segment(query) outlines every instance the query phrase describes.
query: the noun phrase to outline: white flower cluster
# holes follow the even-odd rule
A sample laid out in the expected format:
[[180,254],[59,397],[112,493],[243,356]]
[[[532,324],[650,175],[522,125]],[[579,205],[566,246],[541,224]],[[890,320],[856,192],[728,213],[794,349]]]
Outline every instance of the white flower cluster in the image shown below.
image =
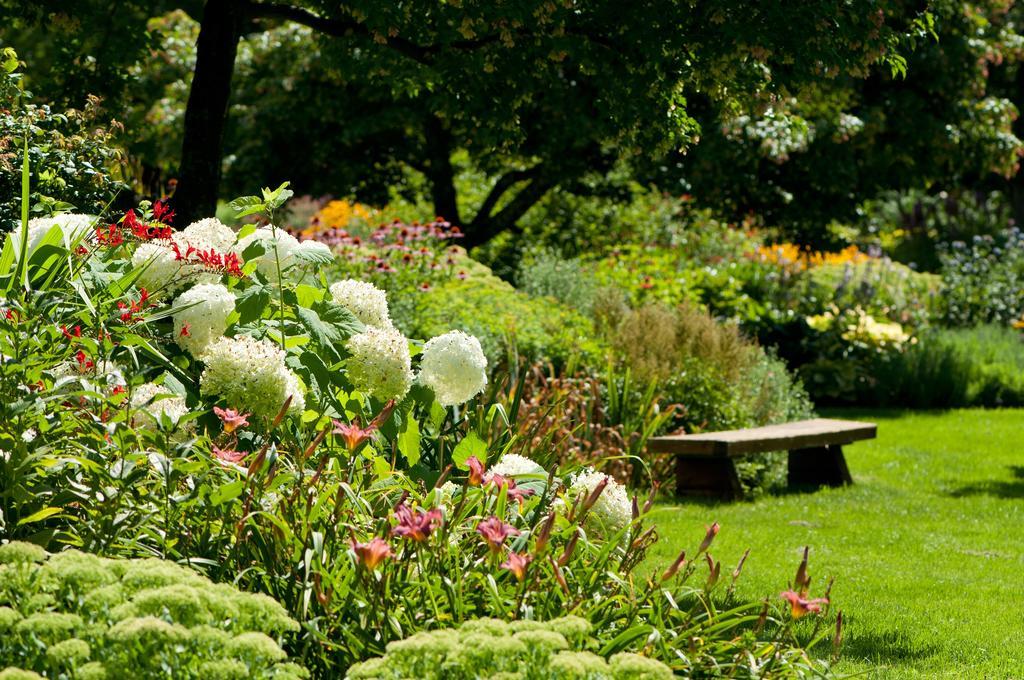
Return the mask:
[[227,319],[235,307],[235,297],[224,285],[217,283],[195,285],[175,300],[175,306],[186,306],[174,314],[174,333],[177,344],[198,358],[212,342],[223,335],[227,327]]
[[494,465],[490,468],[489,473],[501,475],[503,477],[514,477],[522,475],[546,475],[546,473],[541,465],[526,457],[517,454],[507,453]]
[[207,272],[200,263],[179,261],[171,244],[176,244],[181,253],[187,252],[190,247],[198,251],[214,251],[221,254],[230,252],[235,244],[236,236],[235,232],[215,218],[207,218],[191,224],[182,231],[174,233],[171,240],[160,239],[140,244],[132,255],[132,267],[146,267],[139,277],[137,284],[151,291],[167,290],[172,293],[188,283],[214,283],[220,278],[215,273]]
[[390,318],[386,294],[371,283],[350,279],[345,279],[331,285],[329,289],[335,303],[345,307],[358,319],[366,325],[384,329],[392,328],[392,322]]
[[413,376],[408,342],[402,334],[393,328],[383,329],[370,326],[363,332],[352,336],[348,341],[346,346],[351,355],[347,361],[348,377],[359,390],[383,400],[400,399],[406,395],[411,387]]
[[201,250],[200,246],[205,245],[220,253],[230,252],[236,241],[236,233],[230,228],[215,218],[206,218],[190,224],[180,233],[185,241]]
[[268,281],[278,281],[278,264],[282,273],[292,264],[295,252],[299,245],[298,240],[293,236],[283,229],[271,227],[261,227],[239,240],[234,251],[241,255],[253,243],[262,243],[265,253],[257,258],[257,269]]
[[[632,503],[624,487],[609,476],[596,471],[592,468],[587,468],[570,476],[567,492],[568,499],[573,503],[580,496],[588,497],[603,480],[607,479],[608,483],[592,507],[587,520],[591,527],[606,535],[614,535],[632,522]],[[597,526],[592,525],[596,518]]]
[[[65,247],[69,249],[71,244],[81,237],[85,236],[95,221],[93,217],[81,214],[64,214],[51,217],[43,217],[30,219],[28,223],[28,232],[27,253],[33,252],[54,226],[60,226]],[[19,223],[11,232],[14,242],[16,258],[20,253],[21,233],[21,226]]]
[[176,396],[164,387],[151,383],[146,383],[135,388],[131,396],[130,405],[135,414],[134,426],[146,429],[156,429],[162,416],[166,416],[173,424],[177,424],[183,416],[189,413],[184,398]]
[[223,337],[209,344],[203,356],[205,367],[201,377],[200,384],[202,394],[221,397],[232,408],[271,418],[276,415],[288,397],[292,397],[290,412],[301,413],[305,406],[302,388],[297,377],[285,365],[285,352],[270,340],[258,340],[245,336],[233,338]]
[[464,403],[482,391],[487,383],[487,362],[478,339],[461,331],[453,331],[431,339],[424,345],[420,368],[419,381],[433,391],[439,402],[444,406],[451,406]]

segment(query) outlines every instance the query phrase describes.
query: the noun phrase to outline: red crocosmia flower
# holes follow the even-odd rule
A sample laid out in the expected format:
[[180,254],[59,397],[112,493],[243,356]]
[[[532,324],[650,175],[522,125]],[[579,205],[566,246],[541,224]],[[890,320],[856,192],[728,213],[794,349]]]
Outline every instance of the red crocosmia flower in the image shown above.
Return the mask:
[[524,555],[514,552],[510,552],[506,561],[499,566],[508,570],[515,576],[518,581],[522,582],[526,575],[526,570],[528,565],[533,559],[533,555]]
[[492,552],[496,552],[500,551],[506,539],[511,536],[519,535],[521,533],[514,527],[505,523],[495,516],[489,518],[481,521],[477,526],[476,531],[484,538]]
[[66,338],[70,340],[81,337],[81,325],[76,325],[70,330],[64,325],[62,325],[61,328],[62,333]]
[[113,388],[111,395],[114,396],[126,393],[126,389],[123,385],[118,385]]
[[482,462],[475,456],[470,456],[466,462],[469,469],[469,484],[476,486],[482,484],[485,470]]
[[87,248],[83,245],[80,245],[76,247],[75,252],[77,255],[84,255],[88,253],[89,252]]
[[394,511],[394,517],[398,520],[398,524],[392,528],[392,535],[398,536],[420,542],[425,542],[429,536],[441,521],[441,511],[435,508],[425,512],[421,510],[412,510],[402,502]]
[[82,372],[88,371],[94,367],[94,362],[88,358],[84,351],[80,349],[75,356],[78,363],[79,371]]
[[105,228],[103,227],[97,227],[96,232],[97,241],[102,245],[110,247],[115,247],[121,245],[124,239],[117,223],[114,223]]
[[122,301],[118,301],[117,306],[121,311],[120,318],[123,323],[133,323],[142,320],[143,316],[139,313],[148,305],[149,294],[146,288],[140,288],[140,297],[138,301],[130,301],[130,303],[126,303]]
[[230,449],[222,449],[214,445],[212,451],[215,457],[222,462],[229,463],[233,463],[237,464],[245,458],[247,453]]
[[250,414],[246,413],[240,413],[230,408],[224,409],[214,406],[213,411],[222,422],[224,432],[229,434],[240,428],[249,425],[247,418]]
[[384,539],[377,537],[366,543],[360,543],[352,540],[351,544],[358,563],[370,570],[374,570],[379,565],[387,558],[393,555],[389,545]]
[[191,324],[187,321],[183,323],[183,325],[179,335],[182,337],[191,337]]
[[793,618],[797,619],[809,613],[819,613],[823,605],[827,605],[829,601],[827,598],[819,598],[810,600],[803,597],[798,593],[793,591],[780,592],[780,597],[788,601],[791,606],[791,613]]
[[157,200],[152,207],[154,219],[165,224],[170,224],[175,216],[175,212],[170,207],[165,200]]

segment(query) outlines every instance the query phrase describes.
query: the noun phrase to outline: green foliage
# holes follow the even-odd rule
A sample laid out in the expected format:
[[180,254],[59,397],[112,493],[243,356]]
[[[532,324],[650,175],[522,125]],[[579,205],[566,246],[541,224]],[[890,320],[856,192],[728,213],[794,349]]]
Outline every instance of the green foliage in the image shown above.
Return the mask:
[[994,236],[984,235],[974,237],[969,243],[953,242],[940,253],[944,286],[945,318],[950,324],[963,326],[988,322],[1006,325],[1024,317],[1024,236],[1018,227],[1012,227]]
[[412,318],[399,321],[412,337],[426,337],[447,331],[454,327],[463,328],[479,339],[490,362],[496,366],[519,357],[529,360],[544,359],[563,365],[577,355],[600,360],[604,348],[594,338],[593,324],[587,317],[574,309],[551,298],[533,297],[492,276],[480,276],[465,280],[454,280],[436,286],[418,296]]
[[[21,221],[22,207],[34,206],[35,213],[46,213],[76,207],[80,212],[98,214],[117,192],[125,189],[122,153],[111,145],[118,124],[103,122],[99,99],[89,98],[82,109],[57,110],[48,105],[32,103],[32,93],[24,90],[24,76],[19,72],[17,55],[8,47],[3,52],[3,66],[0,70],[0,214],[0,232],[8,231]],[[22,202],[21,181],[26,135],[28,139],[28,161],[33,171],[28,203]]]
[[590,639],[590,625],[584,620],[572,616],[545,622],[525,621],[509,623],[494,619],[470,620],[459,628],[419,633],[405,640],[389,643],[386,655],[352,666],[346,677],[351,679],[380,680],[416,677],[426,680],[490,678],[521,679],[571,678],[581,680],[609,680],[616,678],[635,680],[668,680],[674,676],[669,667],[655,660],[629,653],[619,653],[607,660],[585,649],[597,644]]
[[971,406],[998,407],[1018,407],[1024,405],[1024,340],[1019,332],[1004,327],[988,325],[967,329],[933,329],[922,335],[917,345],[878,366],[879,385],[872,397],[876,403],[911,408],[953,408]]
[[115,678],[119,677],[162,678],[172,668],[174,677],[189,678],[230,677],[293,679],[310,677],[307,670],[290,662],[278,643],[299,628],[280,605],[266,596],[243,593],[228,585],[216,585],[188,568],[157,559],[129,560],[106,559],[72,550],[49,556],[36,545],[14,542],[0,546],[0,665],[50,677]]

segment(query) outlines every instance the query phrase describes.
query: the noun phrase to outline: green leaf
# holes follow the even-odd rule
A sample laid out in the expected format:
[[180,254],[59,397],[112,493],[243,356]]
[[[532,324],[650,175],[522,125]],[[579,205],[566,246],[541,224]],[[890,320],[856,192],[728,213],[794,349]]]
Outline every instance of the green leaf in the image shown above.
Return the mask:
[[229,203],[230,207],[236,211],[236,217],[240,219],[252,215],[264,212],[266,208],[265,202],[260,197],[254,196],[245,196],[234,199]]
[[237,480],[232,482],[227,483],[220,486],[211,493],[209,499],[214,506],[222,504],[238,497],[243,491],[245,484],[245,480]]
[[410,414],[404,421],[398,440],[398,447],[410,466],[416,465],[420,458],[420,433],[418,423]]
[[51,507],[46,507],[26,517],[21,519],[18,523],[19,526],[44,520],[61,512],[61,508]]
[[261,318],[271,301],[271,292],[270,288],[261,284],[254,284],[247,288],[237,297],[235,307],[239,315],[239,324],[247,324]]
[[299,306],[295,306],[295,312],[300,322],[313,341],[323,350],[329,353],[333,359],[337,360],[341,357],[337,347],[345,340],[345,336],[333,325],[324,321],[314,310]]
[[469,432],[456,446],[452,453],[452,460],[459,469],[468,469],[467,461],[469,457],[474,456],[483,463],[486,463],[487,457],[487,443],[477,435],[476,432]]
[[331,325],[339,332],[345,341],[353,335],[363,332],[367,327],[359,320],[347,308],[327,299],[313,306],[322,320]]

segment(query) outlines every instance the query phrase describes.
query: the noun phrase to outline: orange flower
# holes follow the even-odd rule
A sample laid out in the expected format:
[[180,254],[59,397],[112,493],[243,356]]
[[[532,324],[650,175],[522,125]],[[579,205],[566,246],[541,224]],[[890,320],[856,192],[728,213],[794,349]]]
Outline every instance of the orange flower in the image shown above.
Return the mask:
[[518,581],[522,582],[525,578],[527,566],[534,558],[530,555],[522,555],[511,551],[506,561],[499,566],[511,572],[515,576]]
[[353,539],[351,543],[354,552],[356,556],[357,562],[372,571],[387,558],[393,554],[388,543],[384,539],[377,537],[366,543],[361,543],[357,542]]
[[798,619],[809,613],[819,613],[823,605],[827,605],[829,602],[828,598],[806,599],[796,592],[791,591],[780,592],[780,597],[788,601],[791,606],[791,614],[794,619]]
[[239,413],[233,409],[223,409],[219,407],[214,407],[214,412],[222,422],[223,426],[224,432],[229,434],[233,432],[237,429],[245,426],[249,424],[247,417],[251,414],[245,413]]

